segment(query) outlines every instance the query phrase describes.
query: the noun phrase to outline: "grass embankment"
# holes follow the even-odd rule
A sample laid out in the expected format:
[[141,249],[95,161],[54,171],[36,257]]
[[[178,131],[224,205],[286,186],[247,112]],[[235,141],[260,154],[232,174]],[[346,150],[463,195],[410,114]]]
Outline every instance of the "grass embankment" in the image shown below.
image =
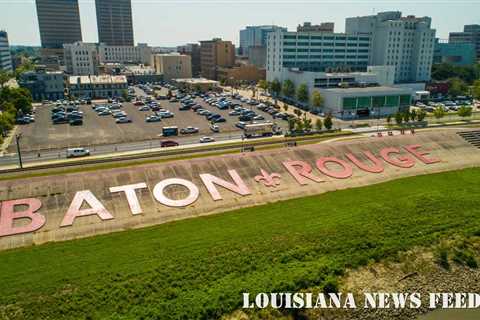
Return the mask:
[[334,192],[326,194],[233,211],[226,214],[180,221],[149,228],[66,242],[50,244],[0,253],[0,315],[10,319],[60,319],[64,318],[157,319],[213,319],[240,307],[242,292],[286,292],[332,283],[345,269],[388,257],[414,246],[430,245],[439,239],[456,234],[468,235],[480,231],[480,168],[407,178],[371,186]]

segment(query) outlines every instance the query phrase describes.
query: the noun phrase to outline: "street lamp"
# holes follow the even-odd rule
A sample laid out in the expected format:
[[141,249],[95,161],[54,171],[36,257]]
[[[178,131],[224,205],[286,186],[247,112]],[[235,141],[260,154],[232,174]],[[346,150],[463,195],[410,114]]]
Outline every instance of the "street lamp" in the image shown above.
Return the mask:
[[23,169],[23,165],[22,161],[20,145],[20,139],[22,138],[22,134],[20,133],[21,134],[16,134],[15,137],[17,149],[18,158],[19,162],[20,169]]

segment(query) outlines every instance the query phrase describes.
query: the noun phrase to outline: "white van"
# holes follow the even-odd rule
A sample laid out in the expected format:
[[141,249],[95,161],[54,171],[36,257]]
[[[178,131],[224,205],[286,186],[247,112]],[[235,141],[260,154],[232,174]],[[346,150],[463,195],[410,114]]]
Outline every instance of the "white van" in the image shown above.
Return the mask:
[[88,156],[90,155],[90,151],[88,149],[82,148],[70,148],[68,149],[67,150],[67,158],[79,157]]

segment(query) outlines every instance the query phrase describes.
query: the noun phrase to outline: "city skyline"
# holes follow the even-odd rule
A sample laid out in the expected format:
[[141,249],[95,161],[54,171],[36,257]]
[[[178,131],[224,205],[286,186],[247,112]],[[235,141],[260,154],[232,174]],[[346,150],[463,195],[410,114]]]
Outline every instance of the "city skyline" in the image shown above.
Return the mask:
[[[462,30],[465,24],[480,23],[476,13],[480,8],[480,4],[465,1],[460,3],[439,2],[434,7],[432,2],[397,1],[389,4],[377,1],[342,1],[335,3],[328,1],[322,4],[312,1],[305,1],[300,4],[280,1],[265,1],[259,2],[243,1],[234,3],[228,0],[203,2],[193,0],[187,1],[132,1],[134,36],[136,43],[146,43],[150,45],[172,47],[177,45],[220,37],[226,40],[231,40],[237,47],[239,43],[239,31],[246,26],[253,25],[273,24],[286,27],[290,30],[294,30],[298,24],[308,21],[314,24],[330,21],[335,23],[335,32],[345,31],[345,18],[366,15],[386,11],[402,11],[404,15],[428,16],[432,17],[432,27],[437,30],[437,36],[443,39],[448,38],[448,33]],[[9,0],[0,0],[0,28],[8,31],[11,45],[40,45],[40,37],[34,0],[13,1]],[[83,42],[98,42],[95,2],[91,0],[79,0]],[[451,20],[451,12],[463,12],[457,17]]]

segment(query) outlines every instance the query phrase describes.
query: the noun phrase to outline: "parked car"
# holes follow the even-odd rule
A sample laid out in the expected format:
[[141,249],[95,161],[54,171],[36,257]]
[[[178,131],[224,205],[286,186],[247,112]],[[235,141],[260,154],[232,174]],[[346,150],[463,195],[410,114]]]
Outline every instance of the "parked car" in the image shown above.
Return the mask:
[[88,149],[82,148],[70,148],[68,149],[67,150],[67,158],[79,157],[88,156],[90,155],[90,151]]
[[126,117],[120,117],[122,118],[117,118],[116,121],[117,124],[127,123],[131,123],[132,122],[131,119],[130,119]]
[[216,133],[220,132],[220,129],[218,125],[213,124],[210,126],[210,130]]
[[161,121],[161,117],[156,115],[149,115],[151,116],[147,116],[145,119],[146,122],[159,122]]
[[81,119],[73,119],[69,121],[69,123],[72,127],[73,126],[83,125],[83,120]]
[[138,108],[138,111],[148,111],[151,109],[147,106],[142,106]]
[[200,132],[198,128],[189,126],[190,127],[182,128],[180,131],[181,134],[192,134]]
[[211,121],[214,123],[226,122],[226,119],[222,117],[215,117],[217,118],[213,118]]
[[199,142],[202,143],[206,143],[213,142],[216,140],[212,137],[205,136],[205,137],[200,138]]

